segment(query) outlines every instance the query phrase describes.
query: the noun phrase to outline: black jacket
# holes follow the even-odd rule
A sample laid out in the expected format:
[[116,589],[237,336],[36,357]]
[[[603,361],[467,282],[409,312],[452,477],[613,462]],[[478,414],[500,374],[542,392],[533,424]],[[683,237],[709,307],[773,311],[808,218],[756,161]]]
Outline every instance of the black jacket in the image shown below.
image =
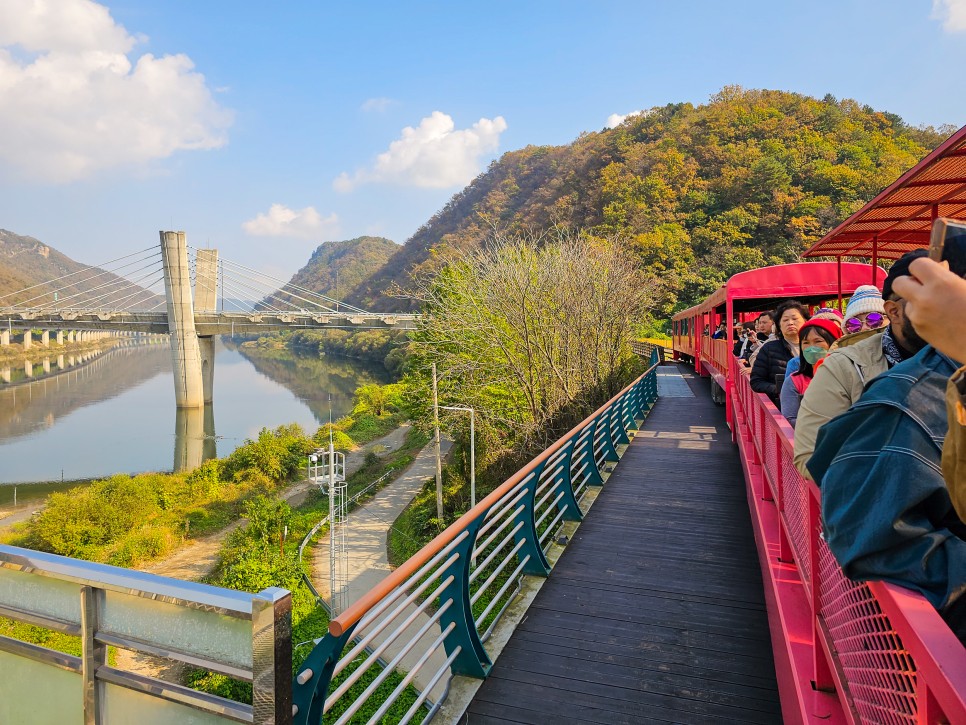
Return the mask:
[[776,384],[776,376],[785,374],[787,363],[793,356],[792,351],[788,343],[782,339],[777,339],[765,343],[759,351],[750,375],[750,382],[752,389],[756,392],[767,394],[774,404],[779,407],[779,393],[780,389]]

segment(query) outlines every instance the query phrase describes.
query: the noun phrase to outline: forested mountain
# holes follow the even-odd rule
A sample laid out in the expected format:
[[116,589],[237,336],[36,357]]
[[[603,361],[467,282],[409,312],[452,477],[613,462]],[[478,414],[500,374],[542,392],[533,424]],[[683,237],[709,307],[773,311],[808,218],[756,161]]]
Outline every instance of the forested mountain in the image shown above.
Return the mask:
[[[120,279],[111,273],[79,263],[33,237],[19,235],[0,228],[0,307],[19,304],[38,305],[50,301],[50,296],[43,296],[55,288],[60,289],[59,298],[64,300],[75,294],[100,286],[102,290],[91,294],[98,297],[114,288],[109,286],[111,281]],[[151,307],[162,298],[148,295],[135,299],[143,306]],[[61,280],[52,285],[42,284],[50,280]],[[78,305],[89,297],[77,297]],[[19,294],[15,293],[28,287],[32,288]],[[104,303],[110,303],[112,298],[104,298]],[[129,283],[118,281],[118,287]],[[86,272],[77,275],[82,269]]]
[[405,287],[412,274],[430,270],[451,250],[472,249],[496,229],[508,232],[539,231],[555,224],[589,231],[596,235],[618,235],[644,268],[664,280],[659,315],[699,300],[733,273],[758,266],[796,260],[805,249],[915,163],[956,129],[913,128],[897,116],[856,102],[827,96],[821,100],[789,92],[726,87],[702,106],[682,103],[652,108],[612,129],[584,134],[567,146],[531,146],[505,154],[434,216],[377,273],[358,288],[348,300],[375,309],[399,309],[400,300],[381,297],[381,291],[395,283]]
[[293,276],[289,283],[341,300],[349,296],[358,285],[375,274],[400,247],[390,240],[382,237],[363,236],[350,240],[325,242],[316,249],[306,265]]

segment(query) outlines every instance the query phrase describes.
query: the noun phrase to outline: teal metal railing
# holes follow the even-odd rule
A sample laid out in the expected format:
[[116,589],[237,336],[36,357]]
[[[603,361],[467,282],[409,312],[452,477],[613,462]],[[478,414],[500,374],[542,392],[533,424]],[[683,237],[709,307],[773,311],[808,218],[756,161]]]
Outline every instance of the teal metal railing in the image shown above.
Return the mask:
[[603,467],[620,459],[620,449],[657,401],[658,350],[652,349],[647,371],[491,493],[332,622],[327,635],[320,640],[298,671],[293,686],[294,722],[300,724],[366,722],[402,722],[430,719],[446,695],[451,675],[485,678],[492,664],[485,643],[518,590],[525,574],[547,577],[552,567],[547,555],[564,521],[580,521],[585,514],[580,505],[590,487],[604,485]]

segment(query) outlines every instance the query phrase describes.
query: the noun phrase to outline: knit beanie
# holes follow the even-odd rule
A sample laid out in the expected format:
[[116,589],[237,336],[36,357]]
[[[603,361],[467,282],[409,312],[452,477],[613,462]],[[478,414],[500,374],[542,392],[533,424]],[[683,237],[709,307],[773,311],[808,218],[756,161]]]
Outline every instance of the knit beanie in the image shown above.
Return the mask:
[[862,313],[876,312],[884,314],[884,309],[883,298],[878,288],[872,285],[862,285],[857,288],[850,299],[845,312],[845,320]]
[[843,336],[843,331],[841,326],[838,321],[832,319],[812,317],[803,325],[799,331],[799,340],[803,341],[809,327],[817,327],[822,329],[827,332],[832,336],[833,340],[837,340]]

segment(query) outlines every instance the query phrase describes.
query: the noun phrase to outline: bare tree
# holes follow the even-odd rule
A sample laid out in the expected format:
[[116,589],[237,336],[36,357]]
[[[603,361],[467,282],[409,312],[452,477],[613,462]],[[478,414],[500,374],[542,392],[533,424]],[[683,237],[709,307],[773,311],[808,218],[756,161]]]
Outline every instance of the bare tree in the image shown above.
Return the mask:
[[424,316],[413,338],[412,354],[420,371],[436,363],[441,373],[440,399],[473,405],[484,417],[514,438],[535,436],[563,407],[612,382],[632,354],[629,344],[635,327],[652,303],[656,282],[644,276],[619,240],[600,238],[568,230],[555,229],[543,235],[510,237],[495,233],[480,249],[453,256],[432,278],[420,282],[410,297],[421,306]]

